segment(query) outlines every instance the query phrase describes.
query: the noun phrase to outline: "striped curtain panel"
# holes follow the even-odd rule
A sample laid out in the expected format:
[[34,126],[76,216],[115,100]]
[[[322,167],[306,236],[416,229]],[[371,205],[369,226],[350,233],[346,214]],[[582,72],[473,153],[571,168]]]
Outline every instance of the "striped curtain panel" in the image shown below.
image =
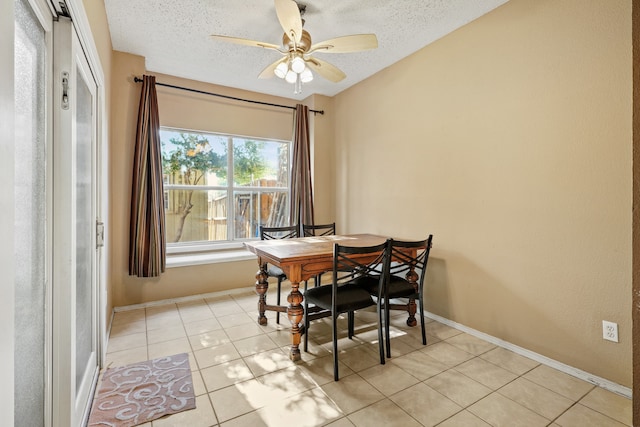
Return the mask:
[[159,133],[159,119],[155,81],[155,76],[148,76],[144,75],[138,115],[133,171],[130,228],[129,275],[143,277],[157,277],[165,270],[166,257],[165,250],[166,246],[161,148]]
[[291,211],[291,225],[314,225],[314,213],[312,183],[310,156],[310,145],[308,115],[308,107],[297,103],[294,117],[293,158],[292,165],[290,211]]

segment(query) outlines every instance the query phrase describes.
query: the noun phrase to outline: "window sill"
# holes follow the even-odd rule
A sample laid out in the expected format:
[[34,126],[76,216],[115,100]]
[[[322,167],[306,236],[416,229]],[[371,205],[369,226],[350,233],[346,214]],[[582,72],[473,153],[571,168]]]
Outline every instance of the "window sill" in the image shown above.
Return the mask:
[[201,253],[175,254],[167,254],[166,261],[166,268],[182,267],[196,265],[221,263],[250,260],[255,260],[257,256],[244,249],[236,249],[238,250],[221,251]]

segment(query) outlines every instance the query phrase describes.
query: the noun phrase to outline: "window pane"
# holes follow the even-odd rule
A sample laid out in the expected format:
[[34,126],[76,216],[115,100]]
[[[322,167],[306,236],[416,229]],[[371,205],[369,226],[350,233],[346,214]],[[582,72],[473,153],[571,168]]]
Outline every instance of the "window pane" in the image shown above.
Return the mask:
[[162,147],[163,173],[166,184],[180,185],[225,186],[227,182],[227,137],[201,133],[161,130],[160,135]]
[[[259,238],[258,231],[260,225],[288,225],[289,203],[290,143],[207,133],[164,128],[160,131],[163,161],[164,202],[167,230],[167,241],[169,245],[182,243],[228,241]],[[256,187],[264,188],[266,192],[256,191]],[[227,223],[227,218],[231,219],[232,223]],[[227,195],[234,198],[229,201]]]
[[90,362],[94,356],[95,348],[93,297],[93,257],[95,253],[95,244],[91,237],[95,230],[95,215],[93,211],[92,201],[94,197],[92,185],[93,181],[92,171],[93,127],[92,108],[94,100],[91,92],[81,73],[81,69],[77,68],[75,85],[76,89],[76,172],[76,201],[76,305],[76,392],[79,392],[83,379],[87,373],[93,372],[95,362]]
[[289,225],[289,205],[288,194],[285,192],[236,192],[234,195],[234,209],[236,213],[235,217],[234,226],[235,237],[238,239],[259,238],[259,226],[262,225],[272,227]]
[[238,138],[233,138],[233,154],[234,186],[288,187],[289,175],[289,143],[269,141],[260,141]]
[[227,202],[226,191],[212,190],[188,190],[166,189],[165,194],[165,210],[167,238],[167,243],[227,240]]

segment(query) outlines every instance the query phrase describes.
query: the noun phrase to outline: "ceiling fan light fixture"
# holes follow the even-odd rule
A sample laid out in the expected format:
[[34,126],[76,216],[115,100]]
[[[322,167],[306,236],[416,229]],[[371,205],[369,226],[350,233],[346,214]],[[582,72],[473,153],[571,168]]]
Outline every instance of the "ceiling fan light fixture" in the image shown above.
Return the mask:
[[274,69],[274,73],[277,77],[281,78],[285,78],[286,75],[288,71],[288,66],[287,62],[282,62]]
[[307,7],[297,2],[303,0],[274,0],[277,18],[283,30],[282,43],[279,45],[242,38],[213,34],[212,37],[227,42],[277,51],[284,56],[268,65],[257,77],[261,79],[271,78],[275,75],[290,84],[294,85],[294,94],[302,94],[302,84],[313,81],[315,74],[336,84],[346,78],[346,74],[338,68],[328,62],[312,56],[313,52],[334,53],[341,54],[378,48],[378,42],[375,34],[357,34],[338,37],[313,44],[311,36],[308,31],[303,28],[305,21],[301,18]]
[[307,83],[312,81],[313,79],[313,75],[310,69],[306,67],[302,73],[300,73],[300,78],[303,83]]
[[306,66],[303,59],[299,56],[295,56],[291,61],[291,70],[298,74],[302,73],[305,70]]
[[298,75],[298,74],[291,70],[289,70],[285,76],[285,79],[287,82],[292,84],[296,82]]

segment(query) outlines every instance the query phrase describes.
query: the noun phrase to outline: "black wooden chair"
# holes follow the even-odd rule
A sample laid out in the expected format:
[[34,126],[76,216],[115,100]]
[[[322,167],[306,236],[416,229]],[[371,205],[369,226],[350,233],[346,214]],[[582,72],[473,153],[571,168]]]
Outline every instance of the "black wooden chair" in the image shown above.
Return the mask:
[[335,222],[332,223],[319,225],[309,225],[303,224],[303,237],[319,236],[323,236],[334,235],[336,231]]
[[[294,238],[299,237],[299,227],[297,226],[269,227],[260,226],[260,236],[261,240],[272,240]],[[267,270],[268,276],[277,278],[277,305],[280,305],[281,297],[281,285],[282,281],[287,279],[286,275],[283,270],[276,266],[269,265]],[[276,317],[276,323],[279,324],[280,312],[277,312]]]
[[[348,312],[348,338],[352,338],[354,334],[354,311],[377,305],[378,335],[380,358],[380,363],[385,364],[383,339],[381,303],[384,297],[380,292],[375,301],[368,289],[375,286],[382,291],[385,276],[384,271],[388,254],[386,242],[379,245],[366,247],[352,247],[335,244],[331,285],[314,287],[306,291],[304,297],[304,323],[305,327],[304,344],[304,351],[307,351],[310,321],[326,317],[331,317],[332,323],[332,330],[334,365],[334,380],[339,381],[338,366],[338,342],[337,323],[339,314]],[[314,310],[309,310],[309,304],[315,304]]]
[[[383,305],[385,318],[384,318],[387,357],[391,357],[390,342],[390,310],[399,310],[408,311],[409,301],[417,300],[421,326],[422,340],[423,345],[427,345],[424,315],[424,282],[433,236],[429,235],[427,239],[419,241],[403,241],[391,239],[388,242],[388,255],[386,260],[387,264],[385,271],[386,276],[382,292],[384,301]],[[367,288],[370,294],[374,296],[380,295],[380,288],[371,282]],[[410,300],[405,304],[391,304],[390,300],[400,298]]]
[[[336,231],[335,222],[331,223],[318,225],[309,225],[303,224],[303,237],[324,236],[335,235]],[[321,283],[321,277],[323,273],[314,276],[314,286],[319,286]]]

